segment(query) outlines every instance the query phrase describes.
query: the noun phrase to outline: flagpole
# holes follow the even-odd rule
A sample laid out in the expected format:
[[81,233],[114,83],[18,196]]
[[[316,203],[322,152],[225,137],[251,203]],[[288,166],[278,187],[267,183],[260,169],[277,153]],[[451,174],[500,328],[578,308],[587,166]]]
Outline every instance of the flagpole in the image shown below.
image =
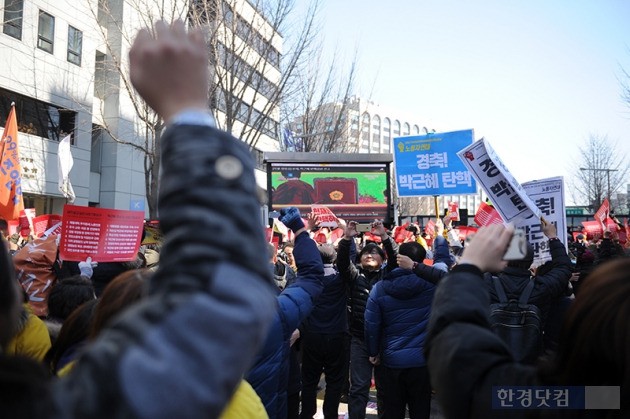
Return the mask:
[[439,219],[439,210],[438,199],[438,195],[434,195],[434,206],[436,217],[436,219]]

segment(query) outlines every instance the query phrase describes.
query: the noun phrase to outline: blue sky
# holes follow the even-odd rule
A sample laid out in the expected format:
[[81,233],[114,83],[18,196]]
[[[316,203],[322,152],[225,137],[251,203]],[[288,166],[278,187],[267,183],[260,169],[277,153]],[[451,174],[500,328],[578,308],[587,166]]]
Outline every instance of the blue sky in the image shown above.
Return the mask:
[[473,128],[476,138],[486,138],[520,182],[562,175],[568,181],[576,165],[578,148],[590,134],[607,135],[630,159],[630,106],[622,102],[620,82],[622,67],[630,71],[630,1],[622,0],[530,0],[524,1],[488,0],[395,0],[388,2],[372,0],[322,0],[321,22],[328,52],[336,49],[349,60],[357,49],[360,69],[356,90],[359,95],[416,116],[417,122],[439,132]]

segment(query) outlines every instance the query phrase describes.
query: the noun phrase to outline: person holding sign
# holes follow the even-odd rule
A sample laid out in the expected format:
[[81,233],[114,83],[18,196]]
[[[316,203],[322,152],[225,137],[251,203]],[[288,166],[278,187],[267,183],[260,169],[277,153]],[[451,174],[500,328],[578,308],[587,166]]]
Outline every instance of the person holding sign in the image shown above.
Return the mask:
[[583,291],[575,299],[564,320],[557,353],[536,367],[517,362],[501,339],[490,328],[488,305],[489,295],[483,279],[484,272],[496,272],[504,267],[503,257],[513,234],[513,226],[492,225],[480,228],[464,251],[460,262],[437,288],[433,302],[425,354],[427,358],[432,385],[446,418],[622,418],[630,417],[630,373],[627,367],[630,363],[630,329],[626,326],[630,311],[630,258],[621,259],[602,266],[595,270],[583,286]]
[[[177,21],[170,26],[160,20],[152,31],[146,29],[139,32],[130,51],[130,78],[139,95],[164,120],[166,128],[160,139],[162,166],[159,201],[160,224],[165,236],[159,267],[149,283],[149,295],[144,301],[121,314],[85,351],[67,376],[48,386],[38,381],[36,393],[25,391],[10,400],[2,399],[0,410],[4,417],[26,417],[25,409],[30,409],[31,417],[64,418],[81,417],[102,418],[125,417],[167,418],[182,417],[220,417],[266,336],[276,303],[263,232],[259,223],[253,160],[246,146],[228,134],[217,130],[208,108],[208,47],[200,31],[187,32],[185,22]],[[3,260],[0,276],[0,290],[4,291],[0,308],[0,337],[6,342],[6,329],[15,315],[16,303],[8,297],[17,297],[15,278],[10,265]],[[3,364],[12,361],[1,355]]]

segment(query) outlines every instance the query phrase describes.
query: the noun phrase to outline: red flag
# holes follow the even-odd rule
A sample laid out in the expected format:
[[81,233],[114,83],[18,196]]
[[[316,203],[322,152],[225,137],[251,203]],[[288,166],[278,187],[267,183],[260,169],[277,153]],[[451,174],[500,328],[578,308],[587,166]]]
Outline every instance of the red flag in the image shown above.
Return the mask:
[[494,224],[502,224],[503,220],[497,210],[492,206],[482,201],[475,215],[474,220],[477,225],[482,226],[488,226]]
[[19,154],[17,122],[14,105],[11,110],[6,122],[0,144],[0,217],[10,221],[18,218],[20,213],[24,208],[21,184],[21,166]]
[[449,202],[448,205],[448,216],[449,214],[451,220],[454,221],[460,221],[459,213],[458,208],[459,210],[459,204],[456,202]]
[[597,240],[601,237],[603,233],[602,224],[600,221],[585,221],[580,223],[584,226],[583,230],[586,235],[588,240]]
[[470,226],[460,226],[455,229],[458,233],[458,237],[460,241],[461,241],[465,240],[467,236],[476,233],[478,229],[474,227]]
[[435,221],[432,219],[430,219],[427,223],[425,227],[425,233],[430,237],[434,237],[435,235]]
[[610,207],[608,199],[606,197],[602,203],[600,207],[594,215],[595,219],[603,224],[605,221],[609,216]]

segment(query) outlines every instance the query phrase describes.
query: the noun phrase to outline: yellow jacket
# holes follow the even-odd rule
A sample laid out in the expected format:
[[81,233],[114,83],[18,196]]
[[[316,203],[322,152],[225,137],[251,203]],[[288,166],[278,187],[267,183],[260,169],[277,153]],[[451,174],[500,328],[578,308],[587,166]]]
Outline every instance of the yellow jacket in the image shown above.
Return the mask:
[[21,329],[8,345],[6,351],[7,354],[25,356],[41,362],[51,346],[51,342],[49,333],[45,323],[34,314],[28,304],[25,304],[22,319],[22,325]]
[[268,415],[262,402],[257,394],[248,382],[242,379],[232,398],[221,415],[221,419],[267,419]]

